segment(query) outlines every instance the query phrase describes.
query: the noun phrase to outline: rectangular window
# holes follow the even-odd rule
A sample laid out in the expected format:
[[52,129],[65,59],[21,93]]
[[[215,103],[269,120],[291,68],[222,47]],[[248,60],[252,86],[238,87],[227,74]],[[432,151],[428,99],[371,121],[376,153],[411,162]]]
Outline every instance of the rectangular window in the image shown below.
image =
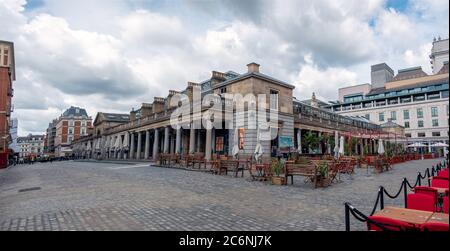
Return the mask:
[[440,137],[441,135],[441,133],[439,132],[432,132],[432,136],[435,137]]
[[407,138],[411,138],[412,137],[411,133],[405,133],[405,135]]
[[278,91],[274,90],[270,90],[271,97],[270,98],[270,109],[277,110],[278,110],[278,102],[279,104],[278,95],[279,95]]
[[423,120],[419,120],[418,122],[418,126],[419,128],[423,128],[424,126],[424,121]]
[[431,116],[434,117],[438,117],[438,107],[431,107]]
[[384,121],[384,112],[380,112],[382,113],[379,113],[379,121],[382,122]]
[[395,121],[396,119],[396,111],[391,111],[391,120]]
[[68,134],[73,134],[73,128],[69,128],[68,130]]
[[244,128],[240,128],[239,131],[239,149],[242,150],[244,149],[244,140],[245,130]]
[[216,145],[215,150],[218,152],[223,152],[224,150],[224,137],[216,137]]
[[405,120],[409,119],[410,118],[409,114],[409,110],[404,110],[403,112],[403,116]]
[[8,50],[4,50],[4,56],[3,60],[5,61],[3,63],[6,67],[8,64],[8,57],[9,51]]
[[439,125],[438,119],[433,119],[432,122],[432,126],[434,127],[438,127]]
[[69,121],[69,126],[74,126],[74,121],[72,120]]
[[404,124],[405,129],[406,128],[410,128],[410,122],[408,121],[407,120]]
[[417,118],[423,118],[423,109],[421,108],[417,108]]
[[418,137],[425,137],[425,133],[423,132],[419,132],[418,135]]

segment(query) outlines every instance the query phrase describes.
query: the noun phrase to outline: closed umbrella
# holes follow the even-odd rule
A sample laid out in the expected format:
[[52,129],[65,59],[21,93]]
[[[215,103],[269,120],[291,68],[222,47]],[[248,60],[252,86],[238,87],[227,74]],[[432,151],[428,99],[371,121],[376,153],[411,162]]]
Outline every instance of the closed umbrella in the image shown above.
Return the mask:
[[100,146],[101,140],[100,138],[96,140],[95,150],[99,151],[100,150]]
[[105,147],[105,149],[108,150],[110,149],[111,141],[110,143],[111,140],[109,136],[106,138]]
[[384,147],[383,140],[380,140],[378,146],[378,154],[381,155],[385,153]]
[[115,147],[116,139],[114,136],[111,136],[110,139],[110,144],[109,146],[111,151],[113,151]]
[[128,132],[126,132],[123,143],[122,148],[122,149],[127,150],[128,150],[129,146],[129,136]]
[[119,137],[118,135],[115,141],[114,147],[116,151],[121,149],[122,144],[121,139],[120,135]]
[[344,138],[345,137],[341,136],[340,141],[339,151],[339,155],[343,156],[345,154],[344,143]]
[[260,131],[258,126],[257,133],[257,141],[255,150],[254,154],[256,162],[257,161],[258,162],[263,154],[264,153],[263,148],[260,142]]
[[236,159],[239,152],[239,136],[238,134],[239,132],[237,127],[234,132],[234,140],[233,144],[234,143],[232,151],[232,154]]

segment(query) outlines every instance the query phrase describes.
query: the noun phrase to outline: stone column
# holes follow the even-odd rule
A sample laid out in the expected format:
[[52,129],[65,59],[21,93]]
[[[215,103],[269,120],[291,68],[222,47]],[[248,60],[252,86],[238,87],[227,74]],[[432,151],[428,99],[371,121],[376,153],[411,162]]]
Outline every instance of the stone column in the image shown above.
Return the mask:
[[176,137],[175,152],[176,154],[180,154],[181,152],[181,128],[177,128],[176,131]]
[[189,154],[191,154],[195,153],[195,134],[196,130],[194,129],[193,122],[190,129],[189,149]]
[[205,154],[205,158],[208,162],[209,161],[211,160],[212,140],[212,129],[206,129],[206,139]]
[[135,144],[134,133],[130,133],[131,141],[130,139],[130,144],[129,159],[133,159],[135,155]]
[[153,152],[152,156],[153,160],[156,160],[157,154],[158,156],[159,148],[159,132],[157,128],[155,129],[154,130],[154,137],[153,148]]
[[138,136],[137,147],[136,159],[139,159],[137,160],[141,159],[141,155],[142,149],[141,151],[142,139],[142,132],[138,132]]
[[164,153],[169,153],[169,127],[167,126],[165,127],[164,138]]
[[147,129],[146,131],[145,138],[145,147],[144,152],[145,150],[144,157],[145,159],[149,159],[150,141],[149,143],[150,139],[150,133]]
[[301,132],[301,128],[299,128],[297,134],[298,150],[299,153],[302,154],[302,142],[301,138],[302,136]]

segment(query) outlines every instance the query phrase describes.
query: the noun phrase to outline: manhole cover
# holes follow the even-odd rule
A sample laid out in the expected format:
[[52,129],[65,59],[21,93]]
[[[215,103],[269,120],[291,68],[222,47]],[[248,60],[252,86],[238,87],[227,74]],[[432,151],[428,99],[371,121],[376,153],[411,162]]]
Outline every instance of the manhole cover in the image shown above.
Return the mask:
[[22,189],[18,191],[19,193],[23,192],[27,192],[32,191],[41,190],[41,187],[34,187],[30,188]]

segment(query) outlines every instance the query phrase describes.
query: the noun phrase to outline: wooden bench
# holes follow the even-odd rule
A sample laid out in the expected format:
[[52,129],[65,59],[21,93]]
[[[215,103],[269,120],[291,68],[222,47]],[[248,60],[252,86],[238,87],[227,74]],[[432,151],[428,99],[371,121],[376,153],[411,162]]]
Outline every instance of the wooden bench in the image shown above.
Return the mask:
[[241,172],[241,177],[245,176],[244,175],[244,168],[240,166],[239,167],[239,162],[234,160],[221,160],[218,163],[218,165],[217,169],[219,175],[222,174],[222,171],[225,171],[226,176],[227,175],[229,171],[234,172],[234,176],[237,177],[239,172]]
[[206,163],[204,158],[205,158],[203,154],[193,154],[195,155],[190,155],[186,157],[186,163],[185,163],[187,168],[191,167],[194,168],[195,168],[195,165],[198,164],[198,168],[201,169],[201,165],[204,164],[206,169]]
[[317,186],[317,182],[318,170],[315,164],[314,163],[302,164],[297,164],[287,163],[285,166],[284,174],[285,172],[286,181],[287,183],[288,178],[291,177],[291,184],[294,184],[293,177],[296,176],[301,176],[305,177],[314,183],[314,187],[316,188]]

